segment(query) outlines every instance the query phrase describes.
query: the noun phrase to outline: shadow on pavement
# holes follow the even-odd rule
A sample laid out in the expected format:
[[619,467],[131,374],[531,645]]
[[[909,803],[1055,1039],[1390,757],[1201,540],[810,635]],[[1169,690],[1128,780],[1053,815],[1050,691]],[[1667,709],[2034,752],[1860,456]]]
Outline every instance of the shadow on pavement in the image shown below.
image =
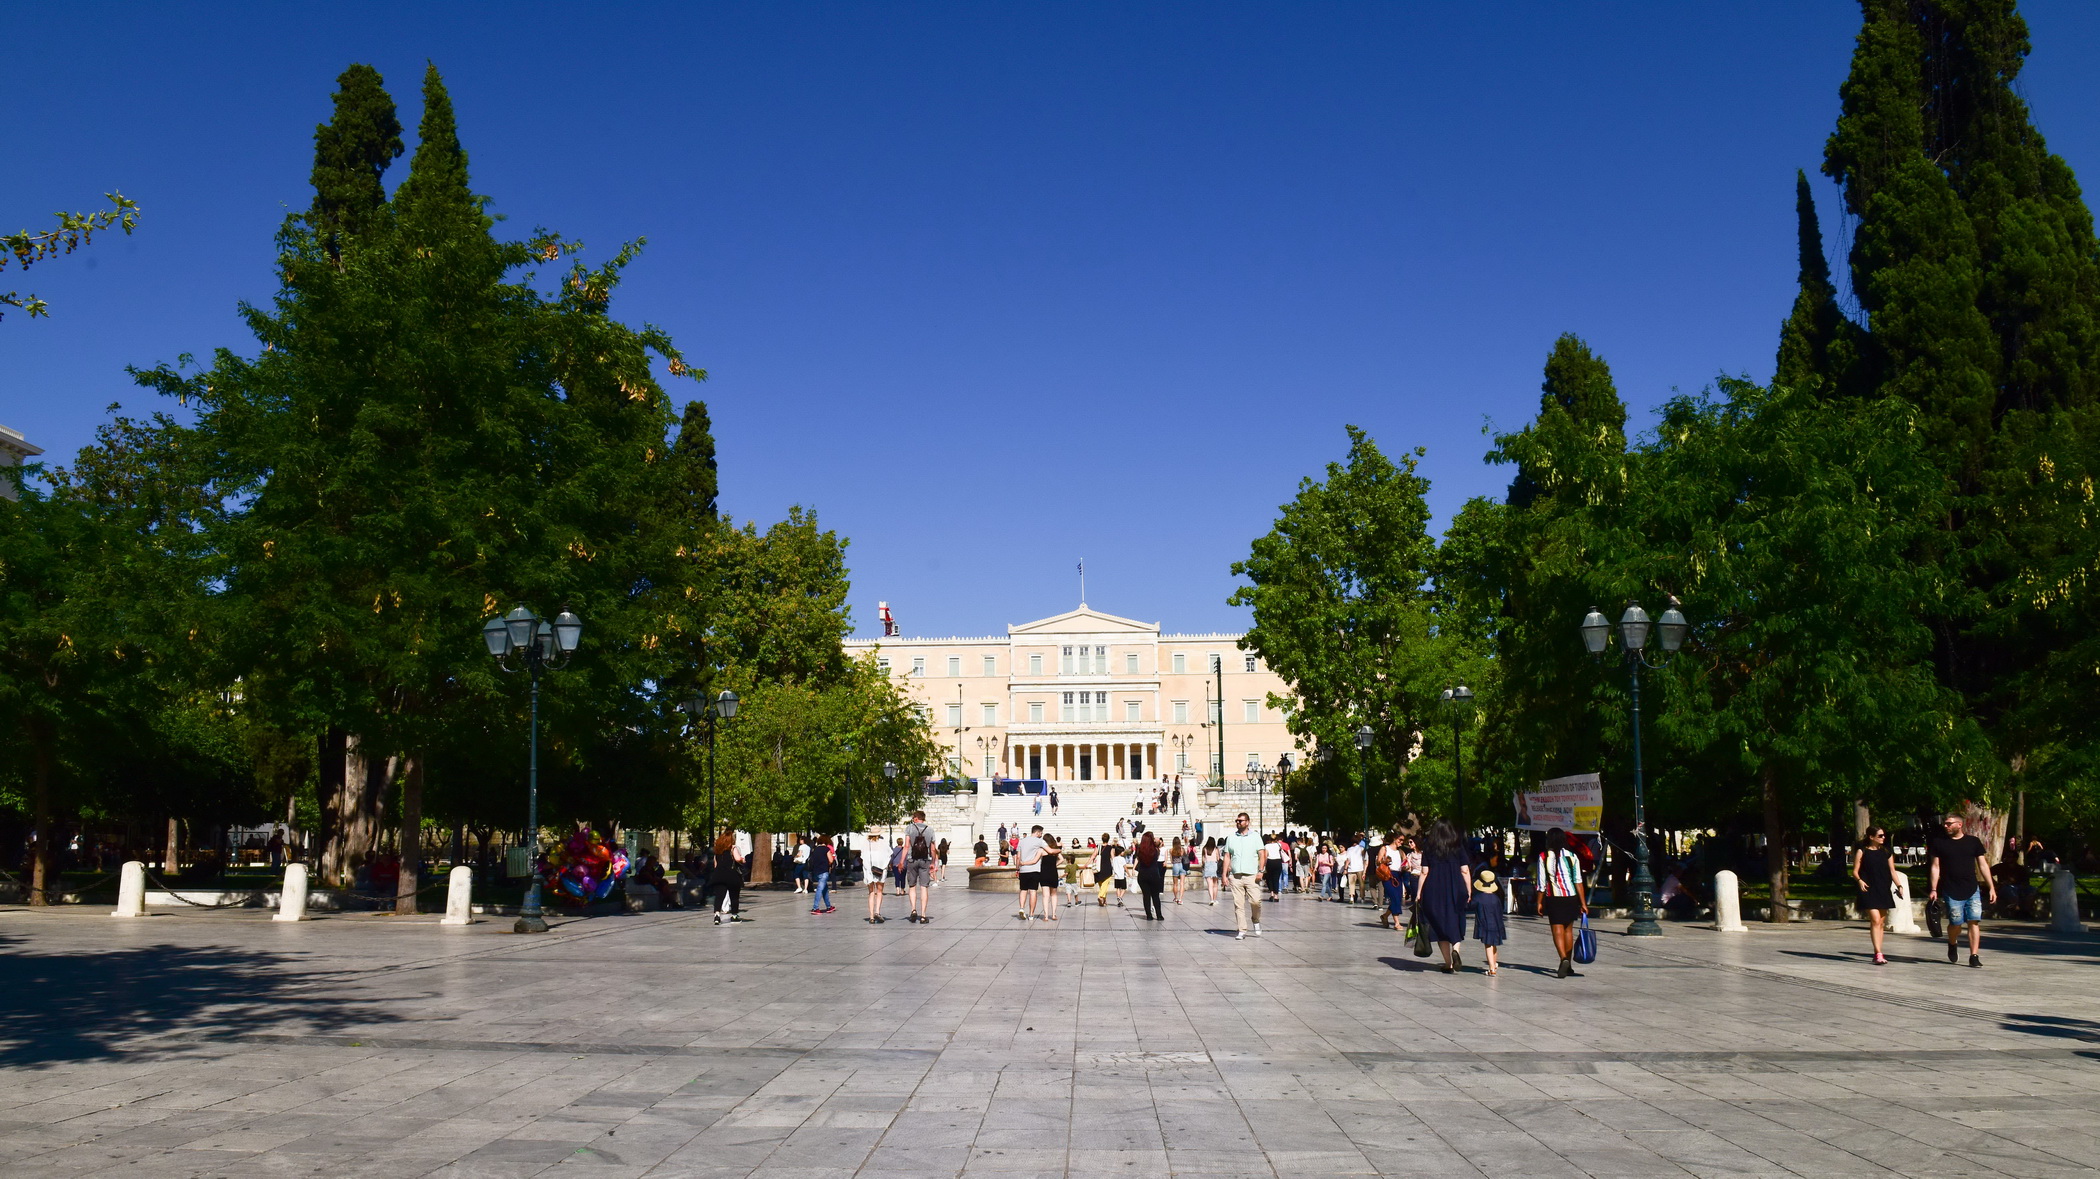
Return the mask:
[[2069,1017],[2014,1013],[2009,1012],[2000,1026],[2006,1030],[2056,1038],[2073,1039],[2100,1044],[2100,1022]]
[[0,1068],[125,1056],[140,1049],[126,1042],[171,1031],[232,1036],[262,1031],[317,1033],[396,1019],[382,1009],[327,991],[325,974],[317,976],[298,955],[175,945],[55,954],[26,952],[23,937],[0,936],[0,1054]]

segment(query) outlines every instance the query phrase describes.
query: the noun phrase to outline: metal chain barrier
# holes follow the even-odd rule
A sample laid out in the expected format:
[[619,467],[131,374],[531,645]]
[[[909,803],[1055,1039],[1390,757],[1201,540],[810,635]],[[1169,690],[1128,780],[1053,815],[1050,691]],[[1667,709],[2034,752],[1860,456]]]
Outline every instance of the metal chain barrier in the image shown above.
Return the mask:
[[84,884],[68,887],[62,881],[57,889],[48,887],[39,889],[4,869],[0,869],[0,876],[20,887],[25,896],[40,893],[46,897],[63,897],[67,892],[84,893],[105,881],[117,879],[118,873],[107,873]]

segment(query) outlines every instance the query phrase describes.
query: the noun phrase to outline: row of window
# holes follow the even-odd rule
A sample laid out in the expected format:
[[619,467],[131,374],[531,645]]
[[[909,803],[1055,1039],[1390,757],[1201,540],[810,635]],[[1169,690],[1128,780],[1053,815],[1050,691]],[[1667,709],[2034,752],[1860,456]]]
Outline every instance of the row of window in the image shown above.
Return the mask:
[[[1077,646],[1062,647],[1060,669],[1062,674],[1108,674],[1108,649],[1104,646]],[[1028,657],[1028,675],[1038,678],[1044,674],[1044,655],[1032,652]],[[1188,673],[1187,652],[1176,652],[1171,655],[1171,671],[1176,674]],[[947,656],[946,675],[951,678],[962,677],[963,656]],[[1123,670],[1126,674],[1139,674],[1139,655],[1135,652],[1126,652]],[[997,675],[995,655],[981,656],[981,675],[989,677]],[[923,678],[926,674],[926,656],[915,656],[912,661],[912,675]],[[1243,671],[1254,673],[1258,666],[1257,656],[1243,655]],[[1208,669],[1216,670],[1222,656],[1212,653],[1208,658]],[[892,667],[888,656],[878,656],[878,665],[885,673]]]

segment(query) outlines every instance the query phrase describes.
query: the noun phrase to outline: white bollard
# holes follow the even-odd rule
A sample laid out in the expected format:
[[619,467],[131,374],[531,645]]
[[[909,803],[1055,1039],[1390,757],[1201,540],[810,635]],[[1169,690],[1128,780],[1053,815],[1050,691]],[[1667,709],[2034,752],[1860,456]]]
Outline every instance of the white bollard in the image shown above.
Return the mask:
[[2051,932],[2079,934],[2085,932],[2079,913],[2076,877],[2067,867],[2058,870],[2053,877],[2051,889],[2051,902],[2052,918],[2050,928]]
[[121,868],[120,885],[117,906],[110,916],[132,918],[146,916],[144,901],[145,883],[145,867],[142,861],[126,861]]
[[274,921],[293,922],[305,920],[309,889],[308,870],[304,863],[287,864],[281,892],[280,911],[272,917]]
[[448,925],[466,925],[471,923],[471,901],[473,870],[468,866],[460,864],[449,871],[446,912],[440,924]]
[[1748,932],[1740,918],[1740,902],[1738,878],[1734,871],[1722,870],[1715,874],[1715,929],[1720,932],[1737,933]]
[[1907,875],[1901,871],[1894,871],[1892,879],[1892,896],[1896,904],[1890,915],[1889,932],[1900,934],[1916,934],[1920,932],[1909,888]]

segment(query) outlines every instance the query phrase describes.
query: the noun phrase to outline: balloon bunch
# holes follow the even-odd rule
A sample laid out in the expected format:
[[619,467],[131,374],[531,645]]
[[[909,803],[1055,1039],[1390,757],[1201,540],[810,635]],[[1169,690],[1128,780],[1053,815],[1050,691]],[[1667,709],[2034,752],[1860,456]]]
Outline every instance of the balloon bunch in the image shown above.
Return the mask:
[[629,859],[624,849],[601,840],[594,831],[580,827],[564,844],[554,849],[542,858],[540,867],[547,889],[556,896],[582,903],[605,899],[629,871]]

